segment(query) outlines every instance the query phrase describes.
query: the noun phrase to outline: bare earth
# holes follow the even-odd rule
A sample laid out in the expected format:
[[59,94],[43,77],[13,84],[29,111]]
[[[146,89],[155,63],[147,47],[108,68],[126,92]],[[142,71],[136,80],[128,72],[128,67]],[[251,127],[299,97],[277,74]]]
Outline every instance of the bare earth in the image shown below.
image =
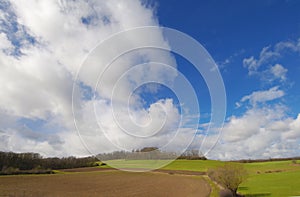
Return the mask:
[[83,172],[73,172],[66,174],[42,175],[33,175],[1,176],[0,179],[0,196],[109,196],[142,196],[144,197],[151,196],[209,196],[210,190],[209,184],[200,176],[191,176],[154,172],[141,173],[127,172],[112,170],[103,170],[105,171]]

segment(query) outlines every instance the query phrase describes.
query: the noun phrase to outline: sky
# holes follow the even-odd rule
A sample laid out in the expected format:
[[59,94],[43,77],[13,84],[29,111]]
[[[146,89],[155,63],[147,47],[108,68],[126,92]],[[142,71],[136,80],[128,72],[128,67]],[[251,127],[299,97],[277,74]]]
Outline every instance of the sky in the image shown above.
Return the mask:
[[31,0],[25,1],[0,0],[0,151],[29,152],[37,152],[45,156],[83,156],[111,151],[139,149],[146,146],[155,146],[165,150],[182,152],[188,147],[199,150],[209,158],[225,160],[300,156],[300,61],[300,2],[295,0],[275,1],[197,1],[143,0],[119,1],[115,0],[105,1],[70,1],[66,0],[40,1]]

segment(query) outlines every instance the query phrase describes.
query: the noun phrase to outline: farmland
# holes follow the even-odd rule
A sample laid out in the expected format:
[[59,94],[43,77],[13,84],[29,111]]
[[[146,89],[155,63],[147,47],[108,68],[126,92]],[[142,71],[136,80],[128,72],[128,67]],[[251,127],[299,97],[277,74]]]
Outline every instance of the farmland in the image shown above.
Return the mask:
[[107,171],[86,172],[73,172],[51,175],[30,175],[4,176],[0,177],[0,196],[121,196],[186,196],[208,196],[210,191],[210,187],[202,177],[174,175],[159,173],[137,173],[112,170],[113,171]]
[[[96,196],[100,194],[106,196],[136,196],[209,196],[218,196],[219,190],[218,186],[214,183],[204,174],[207,170],[225,164],[221,161],[205,160],[176,160],[159,170],[152,172],[129,172],[119,171],[106,166],[55,171],[57,174],[47,175],[26,175],[4,176],[0,176],[0,196],[75,196]],[[268,162],[245,163],[243,164],[249,175],[247,180],[240,185],[238,192],[247,196],[295,196],[300,195],[300,166],[298,160],[296,164],[291,161],[274,161]],[[119,164],[129,170],[137,170],[139,166],[150,166],[156,161],[147,161],[147,160],[133,161],[117,160],[108,162],[115,165]]]

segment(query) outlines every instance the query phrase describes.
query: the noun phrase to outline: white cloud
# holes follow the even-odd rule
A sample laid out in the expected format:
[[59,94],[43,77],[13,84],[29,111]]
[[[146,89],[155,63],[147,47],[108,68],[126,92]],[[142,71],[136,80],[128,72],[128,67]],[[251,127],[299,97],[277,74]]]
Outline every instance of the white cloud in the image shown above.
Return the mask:
[[245,102],[248,101],[254,106],[258,103],[263,103],[269,101],[270,101],[283,97],[285,94],[283,90],[280,90],[278,86],[276,86],[269,89],[270,90],[262,91],[255,91],[249,95],[244,96],[240,101],[240,102],[236,104],[238,108],[239,107]]
[[295,140],[293,141],[295,141],[300,138],[300,114],[298,114],[298,117],[294,120],[291,121],[288,125],[288,130],[285,134],[284,132],[283,139]]
[[224,125],[222,132],[222,136],[219,142],[209,155],[209,157],[227,160],[242,159],[252,159],[282,157],[291,157],[299,155],[300,133],[300,113],[296,119],[288,115],[288,109],[286,106],[278,104],[267,104],[266,102],[275,100],[284,96],[285,95],[284,91],[280,90],[278,86],[276,86],[264,91],[256,91],[242,98],[237,104],[241,106],[244,102],[249,101],[251,105],[246,108],[246,111],[239,116],[231,116]]
[[296,41],[290,41],[280,42],[274,45],[273,49],[269,46],[265,47],[262,49],[258,58],[256,58],[252,56],[243,60],[243,64],[248,70],[250,75],[256,73],[261,66],[279,58],[284,54],[289,51],[294,52],[300,52],[300,38]]
[[[289,70],[282,65],[276,62],[278,59],[283,57],[289,52],[296,53],[300,53],[300,39],[296,40],[298,41],[290,41],[280,42],[274,45],[273,47],[269,46],[265,47],[262,49],[258,58],[256,58],[253,56],[248,57],[243,59],[243,66],[248,69],[248,74],[251,75],[255,75],[259,77],[262,81],[271,82],[278,80],[283,83],[287,79],[286,75],[288,71]],[[273,64],[273,66],[269,65]]]
[[279,106],[271,108],[251,108],[243,115],[239,117],[231,117],[228,122],[224,124],[223,134],[221,139],[217,146],[210,152],[209,157],[227,160],[240,159],[248,159],[283,157],[299,156],[299,146],[300,142],[299,137],[300,136],[299,123],[300,113],[296,119],[286,117],[285,111],[284,107]]
[[300,113],[296,119],[288,115],[288,108],[283,105],[266,103],[280,98],[286,95],[284,91],[277,86],[276,86],[264,91],[256,91],[243,97],[236,105],[241,106],[248,100],[251,106],[247,106],[246,111],[239,116],[231,116],[225,123],[222,132],[222,136],[216,147],[210,152],[209,157],[227,160],[242,159],[252,159],[282,157],[291,157],[299,155],[300,133]]
[[274,48],[275,48],[276,51],[285,52],[283,51],[291,50],[293,52],[300,52],[300,38],[296,41],[290,41],[280,42],[276,44]]
[[258,68],[261,65],[258,65],[257,61],[252,55],[251,57],[243,59],[243,63],[244,67],[246,67],[249,71],[249,75],[251,75],[256,72]]
[[243,64],[248,70],[250,75],[256,74],[259,68],[264,64],[271,60],[276,58],[280,56],[280,54],[278,51],[274,51],[270,50],[270,46],[266,47],[264,47],[260,53],[259,58],[257,59],[252,56],[250,58],[246,58],[243,60]]
[[[1,25],[0,44],[0,119],[1,139],[4,139],[0,150],[21,151],[33,151],[48,155],[60,156],[65,155],[83,155],[88,154],[76,132],[71,107],[72,86],[78,69],[83,60],[91,50],[99,43],[115,33],[135,27],[157,25],[158,23],[151,7],[147,7],[138,0],[128,1],[40,1],[30,0],[25,2],[21,1],[5,1],[7,7],[0,10],[0,16],[13,16],[6,22],[10,25],[16,24],[22,33],[14,32]],[[137,51],[119,58],[106,72],[103,85],[96,90],[102,97],[95,101],[83,99],[83,89],[76,93],[74,103],[76,109],[79,127],[89,137],[88,141],[95,145],[98,151],[111,150],[112,146],[103,134],[94,132],[100,131],[93,113],[95,103],[102,103],[101,113],[106,114],[102,118],[106,119],[105,125],[112,133],[120,131],[111,115],[110,103],[106,102],[112,94],[113,85],[125,71],[137,63],[141,63],[141,60],[163,62],[169,65],[177,66],[173,58],[168,52],[158,52],[150,49]],[[168,132],[179,119],[177,109],[170,100],[161,100],[151,105],[150,109],[131,109],[132,117],[140,124],[144,124],[151,116],[152,127],[145,128],[144,134],[149,134],[153,130],[157,130],[165,118],[167,124],[161,129],[166,137]],[[99,59],[95,62],[79,76],[82,85],[93,89],[99,72],[104,68],[103,62],[116,53],[118,49],[130,45],[137,45],[150,38],[156,42],[167,44],[160,33],[146,36],[138,35],[130,35],[116,46],[106,47],[104,59]],[[121,106],[120,120],[129,114],[122,109],[127,109],[127,96],[132,89],[132,82],[139,83],[143,80],[158,78],[167,82],[172,81],[176,76],[176,72],[166,72],[158,67],[133,69],[129,79],[123,80],[120,86],[120,91],[116,92],[118,99],[116,104]],[[36,131],[28,126],[28,131],[24,135],[21,125],[24,118],[32,121],[41,120],[56,132],[50,134],[43,130]],[[114,136],[114,140],[122,140],[131,147],[139,144],[119,136]],[[156,142],[158,145],[171,138],[165,138],[149,140],[148,144]],[[7,53],[17,47],[21,54]],[[17,38],[24,44],[14,45],[12,41]],[[16,34],[13,38],[9,36]],[[137,99],[133,101],[138,103]]]
[[279,79],[282,81],[285,81],[286,79],[286,74],[288,70],[285,68],[280,64],[276,64],[270,68],[269,71],[274,77],[274,78]]
[[0,49],[5,52],[6,50],[9,54],[13,49],[13,46],[9,40],[7,38],[6,34],[2,32],[0,32]]

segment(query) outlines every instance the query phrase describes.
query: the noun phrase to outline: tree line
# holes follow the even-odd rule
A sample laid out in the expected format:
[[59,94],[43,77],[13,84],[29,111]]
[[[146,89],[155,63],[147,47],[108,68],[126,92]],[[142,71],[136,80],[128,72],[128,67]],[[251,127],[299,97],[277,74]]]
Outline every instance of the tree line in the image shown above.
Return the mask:
[[232,162],[245,163],[252,163],[263,162],[278,161],[283,161],[296,160],[300,160],[300,157],[288,157],[286,158],[276,158],[260,159],[248,159],[236,160],[232,160]]
[[198,160],[204,160],[208,159],[204,156],[205,155],[199,154],[198,150],[186,150],[184,153],[180,154],[180,155],[174,152],[168,152],[159,150],[159,148],[155,147],[143,147],[145,148],[128,151],[116,151],[108,153],[102,153],[97,155],[97,157],[101,159],[103,161],[119,159],[134,160],[153,160],[176,159],[174,158],[179,159]]
[[81,158],[71,157],[66,157],[60,158],[56,157],[50,158],[43,158],[40,154],[36,153],[24,153],[4,152],[0,152],[0,164],[1,174],[16,174],[22,172],[26,172],[31,173],[29,172],[36,173],[43,172],[50,173],[51,169],[52,170],[83,167],[88,167],[95,166],[98,160],[94,157],[85,157]]

